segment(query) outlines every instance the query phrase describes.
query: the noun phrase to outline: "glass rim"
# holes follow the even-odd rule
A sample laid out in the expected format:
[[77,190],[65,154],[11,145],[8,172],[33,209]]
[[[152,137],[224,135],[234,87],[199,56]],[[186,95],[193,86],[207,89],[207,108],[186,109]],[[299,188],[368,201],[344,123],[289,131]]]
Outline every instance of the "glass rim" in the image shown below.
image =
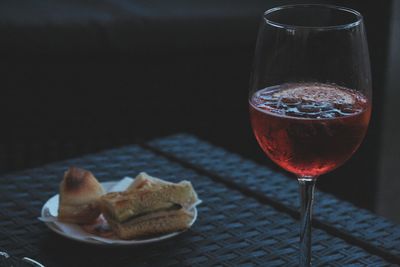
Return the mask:
[[[342,29],[346,29],[354,27],[360,25],[363,21],[363,17],[360,12],[350,8],[335,5],[325,4],[291,4],[289,5],[284,5],[276,7],[269,9],[263,13],[263,18],[267,24],[276,27],[286,29],[306,29],[323,30]],[[292,8],[307,8],[310,7],[315,7],[324,8],[341,11],[346,13],[351,14],[355,17],[354,21],[349,23],[333,25],[325,26],[304,26],[277,22],[268,18],[268,14],[269,15],[275,12]]]

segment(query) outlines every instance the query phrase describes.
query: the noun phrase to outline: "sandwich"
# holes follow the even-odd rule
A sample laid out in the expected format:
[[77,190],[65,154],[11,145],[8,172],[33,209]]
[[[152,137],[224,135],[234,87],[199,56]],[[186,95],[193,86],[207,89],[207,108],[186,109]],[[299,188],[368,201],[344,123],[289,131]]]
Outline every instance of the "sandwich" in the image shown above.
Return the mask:
[[103,215],[116,235],[122,239],[130,239],[184,230],[190,227],[194,217],[193,206],[199,203],[197,195],[193,188],[191,183],[187,181],[182,181],[178,183],[173,183],[161,180],[150,176],[145,173],[141,173],[136,178],[132,185],[126,191],[109,193],[101,197],[99,202],[101,211]]
[[95,221],[99,216],[101,212],[98,202],[101,196],[105,193],[103,188],[90,171],[74,167],[70,167],[64,174],[63,180],[60,184],[59,204],[58,213],[58,219],[64,222],[80,224],[89,224]]

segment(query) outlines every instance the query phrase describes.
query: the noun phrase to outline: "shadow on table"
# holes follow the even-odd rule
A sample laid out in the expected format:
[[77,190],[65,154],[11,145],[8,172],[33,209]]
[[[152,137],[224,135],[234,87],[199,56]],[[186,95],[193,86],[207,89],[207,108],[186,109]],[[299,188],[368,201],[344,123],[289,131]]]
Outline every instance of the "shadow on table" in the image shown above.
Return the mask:
[[[64,266],[117,266],[162,266],[178,264],[183,260],[178,258],[180,254],[178,250],[182,250],[182,253],[187,253],[190,248],[191,238],[190,230],[180,235],[168,240],[161,241],[156,243],[140,245],[120,246],[112,246],[87,244],[75,241],[59,236],[55,233],[51,233],[43,238],[40,248],[42,255],[47,255],[40,259],[45,264],[49,266],[55,266],[62,262]],[[194,261],[197,259],[190,259]]]

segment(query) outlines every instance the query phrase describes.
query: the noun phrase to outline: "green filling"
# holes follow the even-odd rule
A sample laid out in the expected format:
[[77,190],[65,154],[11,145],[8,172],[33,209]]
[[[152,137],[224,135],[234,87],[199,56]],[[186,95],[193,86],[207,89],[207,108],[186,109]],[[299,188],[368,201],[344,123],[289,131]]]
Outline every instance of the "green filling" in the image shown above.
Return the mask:
[[146,211],[135,215],[127,218],[127,219],[118,222],[123,223],[124,223],[131,220],[136,219],[143,216],[153,213],[165,211],[172,211],[181,209],[182,207],[181,205],[173,203],[171,203],[171,206],[166,208],[162,208],[156,209],[150,211]]

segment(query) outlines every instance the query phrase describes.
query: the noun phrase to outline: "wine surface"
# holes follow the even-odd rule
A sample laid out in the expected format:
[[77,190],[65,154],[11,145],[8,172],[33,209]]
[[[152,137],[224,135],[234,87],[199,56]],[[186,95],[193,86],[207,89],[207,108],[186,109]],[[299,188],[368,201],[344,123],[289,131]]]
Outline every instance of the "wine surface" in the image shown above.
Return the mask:
[[357,149],[365,135],[368,126],[370,115],[370,101],[362,94],[357,91],[335,85],[315,83],[294,83],[265,88],[256,92],[250,98],[250,113],[253,130],[259,144],[265,153],[275,162],[283,168],[299,176],[318,176],[330,171],[344,163]]

